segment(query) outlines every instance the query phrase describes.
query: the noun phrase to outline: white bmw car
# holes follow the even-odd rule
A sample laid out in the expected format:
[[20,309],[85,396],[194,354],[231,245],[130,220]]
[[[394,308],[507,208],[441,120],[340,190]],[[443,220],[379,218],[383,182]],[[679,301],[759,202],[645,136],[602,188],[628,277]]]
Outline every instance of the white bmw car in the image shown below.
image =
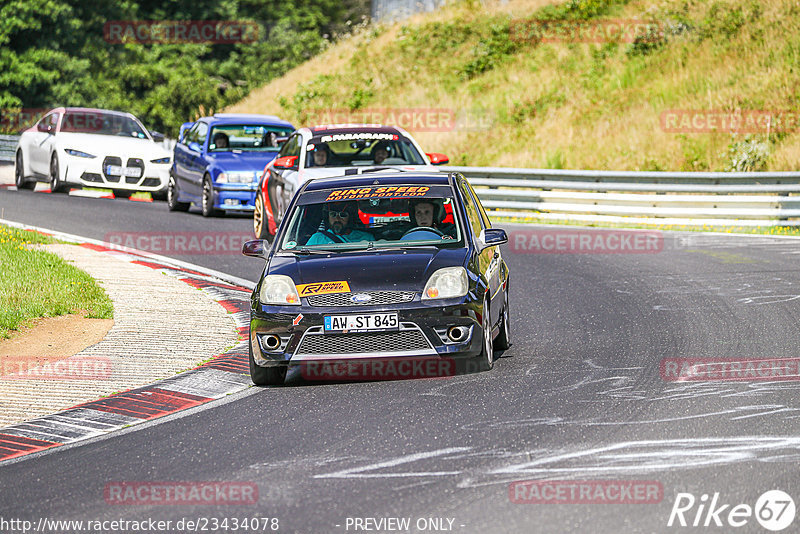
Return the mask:
[[16,188],[32,190],[37,182],[49,182],[52,193],[68,191],[70,186],[96,187],[113,190],[116,197],[127,197],[138,191],[151,192],[154,197],[165,197],[171,163],[171,153],[156,143],[152,135],[134,115],[125,112],[83,108],[57,108],[50,111],[32,127],[22,133],[16,150],[15,161]]

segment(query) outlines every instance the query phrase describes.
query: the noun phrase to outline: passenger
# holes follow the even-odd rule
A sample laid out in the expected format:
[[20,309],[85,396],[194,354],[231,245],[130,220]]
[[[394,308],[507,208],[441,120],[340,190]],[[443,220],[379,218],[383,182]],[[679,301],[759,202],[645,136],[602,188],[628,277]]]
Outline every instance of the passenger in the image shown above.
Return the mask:
[[444,210],[438,202],[431,200],[422,200],[412,204],[412,222],[418,227],[427,227],[436,229],[443,233],[443,239],[454,239],[455,225],[448,223],[442,223]]
[[225,133],[221,132],[216,132],[213,137],[212,142],[213,140],[214,150],[227,149],[229,146],[229,138]]
[[373,160],[376,165],[383,163],[389,156],[389,148],[386,142],[382,141],[374,145],[371,151],[371,155]]
[[355,219],[357,219],[357,205],[353,202],[339,202],[337,203],[332,203],[326,206],[326,218],[325,220],[327,229],[318,231],[309,238],[307,245],[315,245],[335,243],[367,241],[374,241],[374,237],[369,233],[365,231],[353,228]]

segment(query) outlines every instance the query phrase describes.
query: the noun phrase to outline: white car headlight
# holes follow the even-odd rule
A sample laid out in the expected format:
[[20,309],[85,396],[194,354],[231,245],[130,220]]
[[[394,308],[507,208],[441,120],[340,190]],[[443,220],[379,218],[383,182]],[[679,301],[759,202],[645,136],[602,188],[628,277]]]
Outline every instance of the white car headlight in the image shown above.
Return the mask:
[[255,180],[256,173],[253,171],[232,171],[230,172],[224,172],[219,174],[216,181],[219,183],[249,183]]
[[300,305],[300,300],[297,290],[293,281],[289,276],[281,275],[268,275],[262,283],[259,296],[262,304],[288,305]]
[[466,268],[460,267],[448,267],[439,269],[432,274],[426,285],[421,298],[425,300],[452,298],[465,296],[468,291],[468,280]]
[[166,156],[168,157],[164,157],[156,159],[151,160],[151,163],[158,164],[169,164],[171,159],[170,156]]
[[68,154],[68,155],[77,157],[88,158],[95,158],[96,156],[85,152],[73,149],[67,148],[63,150]]

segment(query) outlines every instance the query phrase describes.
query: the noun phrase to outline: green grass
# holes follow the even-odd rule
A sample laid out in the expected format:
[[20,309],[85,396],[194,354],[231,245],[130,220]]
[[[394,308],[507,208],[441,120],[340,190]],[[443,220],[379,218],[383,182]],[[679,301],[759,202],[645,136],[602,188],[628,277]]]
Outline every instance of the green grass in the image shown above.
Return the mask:
[[28,249],[28,245],[54,243],[53,239],[38,233],[0,225],[0,338],[9,338],[11,332],[39,317],[50,317],[81,312],[86,318],[113,318],[113,304],[103,289],[89,275],[55,255],[45,251]]

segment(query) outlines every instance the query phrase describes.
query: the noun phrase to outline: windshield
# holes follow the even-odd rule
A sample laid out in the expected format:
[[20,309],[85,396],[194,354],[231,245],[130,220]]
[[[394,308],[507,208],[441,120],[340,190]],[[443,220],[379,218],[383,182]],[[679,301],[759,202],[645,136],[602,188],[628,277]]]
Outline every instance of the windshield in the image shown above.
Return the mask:
[[326,134],[312,138],[307,145],[306,167],[329,167],[383,165],[425,165],[424,160],[411,141],[404,137],[396,134],[375,132],[356,132],[358,133]]
[[60,132],[83,133],[129,137],[144,139],[148,138],[142,127],[137,121],[126,115],[115,113],[107,113],[100,111],[68,111],[64,114]]
[[291,129],[261,125],[235,125],[228,124],[211,127],[211,141],[208,148],[210,152],[248,151],[253,152],[278,152],[280,148],[278,141],[279,137],[283,138],[291,133]]
[[[462,233],[458,219],[454,212],[454,202],[448,187],[397,186],[391,189],[402,191],[395,195],[382,195],[378,198],[362,198],[370,193],[360,195],[361,200],[349,200],[353,195],[338,195],[336,190],[324,192],[323,200],[297,205],[292,213],[287,231],[281,242],[281,250],[295,252],[327,251],[424,246],[463,246]],[[373,191],[390,188],[370,187],[348,191]]]

